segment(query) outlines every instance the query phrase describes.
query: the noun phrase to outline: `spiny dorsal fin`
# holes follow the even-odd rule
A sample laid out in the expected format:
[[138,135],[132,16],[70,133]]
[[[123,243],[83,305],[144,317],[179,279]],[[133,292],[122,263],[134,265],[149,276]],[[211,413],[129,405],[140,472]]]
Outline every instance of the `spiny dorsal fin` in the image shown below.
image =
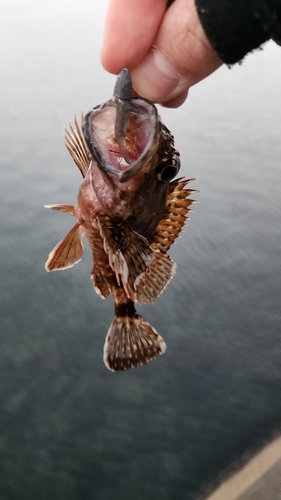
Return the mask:
[[[89,167],[91,160],[91,156],[85,141],[84,136],[82,130],[82,126],[79,124],[75,114],[74,121],[74,126],[70,123],[69,125],[70,131],[66,129],[64,135],[65,141],[65,145],[69,152],[72,158],[79,169],[84,179]],[[83,122],[83,112],[81,118],[81,125]]]
[[169,255],[165,254],[158,250],[154,251],[155,259],[142,277],[140,277],[139,282],[135,282],[136,294],[135,302],[139,304],[150,304],[157,300],[166,288],[176,271],[176,263],[171,259]]
[[71,267],[78,263],[82,259],[84,251],[84,248],[81,237],[82,237],[82,232],[79,221],[74,226],[66,235],[56,246],[49,255],[49,257],[45,265],[45,268],[47,272],[58,270],[63,270]]
[[163,216],[156,229],[156,230],[151,247],[154,250],[158,249],[165,253],[167,252],[175,240],[179,235],[183,228],[185,221],[189,219],[186,214],[193,211],[188,207],[192,204],[197,202],[187,197],[196,192],[196,190],[185,189],[185,186],[195,179],[178,179],[170,183],[170,191],[167,198],[165,210]]
[[115,371],[120,371],[144,365],[151,361],[166,351],[166,345],[163,339],[150,324],[137,314],[133,316],[117,316],[111,325],[107,334],[104,347],[104,362],[108,369]]
[[129,299],[135,300],[135,283],[137,279],[145,273],[155,258],[154,254],[145,238],[134,231],[130,230],[125,223],[117,226],[106,226],[107,220],[106,216],[102,218],[98,218],[101,235],[104,241],[104,249],[108,256],[108,261],[110,266],[115,273],[116,278],[118,285],[122,284]]
[[48,208],[50,209],[64,212],[72,216],[76,216],[75,213],[75,207],[74,205],[60,204],[51,204],[47,205],[44,205],[44,208]]

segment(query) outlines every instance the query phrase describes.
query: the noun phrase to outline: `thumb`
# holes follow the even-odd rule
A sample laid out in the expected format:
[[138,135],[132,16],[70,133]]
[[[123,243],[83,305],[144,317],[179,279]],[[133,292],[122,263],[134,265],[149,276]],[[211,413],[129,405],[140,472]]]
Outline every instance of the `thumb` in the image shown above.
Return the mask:
[[208,76],[223,63],[208,41],[202,27],[195,7],[194,0],[175,0],[164,16],[160,27],[151,47],[138,65],[132,69],[131,74],[134,88],[138,94],[152,101],[162,103],[168,107],[177,107],[183,103],[187,95],[189,87]]

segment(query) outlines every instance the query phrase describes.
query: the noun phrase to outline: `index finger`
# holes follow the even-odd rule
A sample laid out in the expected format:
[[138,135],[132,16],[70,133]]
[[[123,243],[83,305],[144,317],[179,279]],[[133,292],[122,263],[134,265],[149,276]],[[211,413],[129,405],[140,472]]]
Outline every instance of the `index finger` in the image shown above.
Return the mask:
[[111,73],[118,74],[124,66],[132,69],[137,66],[143,58],[154,41],[167,7],[167,0],[110,0],[106,17],[105,23],[103,44],[101,54],[101,61],[104,68]]

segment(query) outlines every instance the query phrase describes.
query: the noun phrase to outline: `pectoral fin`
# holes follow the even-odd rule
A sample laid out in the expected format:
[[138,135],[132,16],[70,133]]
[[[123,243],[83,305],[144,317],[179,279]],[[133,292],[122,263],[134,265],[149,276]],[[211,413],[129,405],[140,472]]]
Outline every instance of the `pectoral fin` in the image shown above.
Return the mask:
[[49,255],[49,257],[45,265],[45,268],[47,272],[66,269],[72,267],[82,259],[84,251],[84,247],[82,241],[82,232],[79,221],[74,226],[66,235],[56,246]]
[[[73,160],[79,169],[84,179],[89,167],[91,160],[91,156],[85,141],[81,126],[78,122],[75,115],[74,122],[74,127],[70,123],[69,126],[70,130],[65,129],[65,133],[64,135],[65,141],[65,145]],[[81,117],[81,121],[83,124],[83,113]]]
[[44,205],[44,208],[48,208],[50,209],[64,212],[72,216],[75,216],[75,207],[74,205],[60,204],[50,204],[48,205]]
[[127,295],[131,300],[135,300],[136,296],[136,291],[134,285],[135,281],[146,272],[155,258],[154,254],[146,239],[137,233],[131,230],[124,224],[118,226],[110,227],[103,225],[100,221],[100,229],[104,242],[104,249],[108,255],[109,264],[115,273],[118,285],[122,284],[125,290]]

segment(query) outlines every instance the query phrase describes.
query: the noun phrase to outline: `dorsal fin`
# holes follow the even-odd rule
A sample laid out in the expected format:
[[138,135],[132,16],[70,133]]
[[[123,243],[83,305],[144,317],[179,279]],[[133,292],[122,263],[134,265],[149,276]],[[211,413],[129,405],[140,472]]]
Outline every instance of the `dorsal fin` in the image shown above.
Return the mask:
[[176,263],[167,254],[163,254],[160,250],[154,250],[155,259],[147,270],[145,274],[140,277],[140,279],[135,282],[134,286],[136,289],[135,302],[142,305],[145,304],[150,304],[157,300],[158,298],[163,292],[175,274],[176,268]]
[[151,246],[152,250],[161,250],[161,252],[166,253],[169,249],[182,230],[186,220],[189,220],[186,214],[193,211],[188,207],[192,204],[197,202],[187,197],[198,191],[196,190],[185,189],[185,186],[195,179],[178,179],[170,183],[170,191],[167,198],[165,210],[163,216],[156,229]]
[[153,303],[163,292],[175,274],[176,264],[166,253],[175,240],[179,235],[185,223],[188,218],[186,214],[191,211],[188,207],[195,201],[188,198],[196,190],[188,190],[184,187],[194,179],[185,180],[179,179],[174,181],[170,185],[170,191],[167,198],[165,210],[163,216],[156,229],[151,246],[155,256],[155,259],[144,275],[140,276],[135,284],[136,292],[136,296],[135,301],[140,304],[146,304]]

